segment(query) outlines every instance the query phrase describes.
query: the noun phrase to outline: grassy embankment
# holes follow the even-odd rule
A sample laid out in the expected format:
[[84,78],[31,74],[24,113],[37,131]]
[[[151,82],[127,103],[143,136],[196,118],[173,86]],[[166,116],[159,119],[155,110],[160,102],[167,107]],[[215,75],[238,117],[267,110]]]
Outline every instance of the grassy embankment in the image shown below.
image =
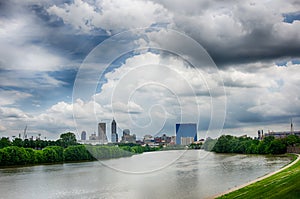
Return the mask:
[[262,180],[227,194],[217,198],[223,199],[228,198],[232,199],[237,198],[249,199],[258,198],[272,198],[281,199],[286,198],[291,199],[295,198],[300,198],[300,160],[297,163],[286,169]]

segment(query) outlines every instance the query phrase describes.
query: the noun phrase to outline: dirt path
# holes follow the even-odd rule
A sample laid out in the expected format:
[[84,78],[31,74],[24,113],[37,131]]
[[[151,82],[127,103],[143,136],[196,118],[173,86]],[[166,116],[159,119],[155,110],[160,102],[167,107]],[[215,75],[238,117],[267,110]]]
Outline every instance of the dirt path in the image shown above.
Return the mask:
[[286,169],[297,163],[300,159],[300,155],[299,154],[295,154],[298,156],[296,160],[282,168],[274,172],[273,172],[261,177],[249,182],[244,184],[230,189],[222,193],[215,195],[211,197],[208,198],[211,199],[216,198],[229,193],[237,190],[254,183],[262,180],[269,177]]

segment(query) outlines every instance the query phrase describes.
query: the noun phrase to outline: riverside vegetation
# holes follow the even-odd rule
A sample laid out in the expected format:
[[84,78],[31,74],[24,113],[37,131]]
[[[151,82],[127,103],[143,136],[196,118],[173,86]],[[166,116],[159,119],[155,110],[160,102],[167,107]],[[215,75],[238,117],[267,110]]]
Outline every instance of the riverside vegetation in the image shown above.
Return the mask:
[[[125,144],[121,143],[102,146],[80,145],[82,144],[77,143],[76,137],[73,133],[69,132],[67,133],[61,134],[60,139],[53,141],[36,139],[38,140],[33,140],[16,138],[12,141],[4,137],[0,139],[0,166],[28,165],[50,163],[59,163],[73,161],[89,161],[113,158],[126,157],[145,152],[163,150],[167,150],[186,149],[182,146],[155,147],[143,146],[131,143]],[[290,135],[283,139],[276,139],[271,136],[267,137],[261,141],[247,137],[238,137],[227,135],[223,135],[217,139],[207,139],[204,145],[198,144],[191,144],[188,149],[198,149],[203,148],[208,151],[213,151],[219,153],[232,153],[255,154],[281,154],[286,153],[287,146],[300,144],[300,138],[294,135]]]
[[223,135],[216,139],[209,139],[204,143],[203,148],[208,151],[212,151],[218,153],[230,153],[253,154],[283,154],[287,152],[287,146],[300,146],[300,138],[295,135],[290,135],[285,138],[277,139],[273,136],[266,137],[262,140],[253,139],[249,137],[237,137],[229,135]]
[[0,138],[0,166],[30,165],[38,164],[55,163],[59,163],[75,161],[90,161],[104,159],[126,157],[136,154],[151,151],[160,150],[160,148],[151,148],[148,146],[144,147],[136,144],[119,144],[118,146],[112,145],[100,146],[82,145],[77,143],[76,138],[74,134],[70,132],[62,134],[59,139],[55,141],[37,140],[29,140],[27,139],[23,140],[19,138],[14,139],[12,142],[7,138]]

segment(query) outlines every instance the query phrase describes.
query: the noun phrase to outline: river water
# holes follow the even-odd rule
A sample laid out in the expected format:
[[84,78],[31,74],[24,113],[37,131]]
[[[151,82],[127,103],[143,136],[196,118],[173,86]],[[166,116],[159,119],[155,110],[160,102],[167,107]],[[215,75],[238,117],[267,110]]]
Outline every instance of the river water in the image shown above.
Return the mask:
[[231,188],[248,182],[266,174],[277,170],[287,164],[290,160],[285,157],[271,157],[256,155],[247,155],[217,154],[200,150],[189,150],[187,151],[171,151],[151,152],[124,158],[101,161],[78,163],[72,163],[52,165],[46,165],[27,167],[0,169],[0,198],[22,198],[26,199],[37,198],[80,198],[84,199],[89,198],[181,198],[205,198],[225,191]]

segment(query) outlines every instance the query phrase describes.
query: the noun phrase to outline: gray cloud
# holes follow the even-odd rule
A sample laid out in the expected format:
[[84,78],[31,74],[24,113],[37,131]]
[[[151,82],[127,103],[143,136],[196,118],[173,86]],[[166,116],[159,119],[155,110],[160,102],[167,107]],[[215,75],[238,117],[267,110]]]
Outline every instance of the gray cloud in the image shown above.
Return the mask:
[[[190,105],[193,94],[200,98],[201,130],[207,129],[210,119],[207,115],[211,111],[209,102],[211,93],[216,101],[216,108],[223,99],[222,88],[227,92],[227,107],[226,128],[243,128],[250,132],[256,132],[255,128],[265,124],[269,128],[278,128],[277,124],[285,123],[290,116],[298,118],[300,114],[299,87],[299,65],[291,59],[300,60],[300,26],[299,15],[300,5],[298,1],[226,1],[190,0],[188,3],[180,0],[140,1],[131,0],[123,1],[45,1],[31,0],[26,2],[10,1],[0,1],[1,30],[0,39],[1,44],[0,53],[1,113],[0,130],[7,129],[17,133],[27,122],[41,131],[51,128],[48,132],[62,131],[66,128],[74,129],[72,118],[72,107],[76,106],[75,111],[79,111],[79,120],[93,131],[93,125],[100,118],[88,119],[95,109],[101,117],[110,118],[114,115],[107,110],[111,108],[108,101],[111,91],[109,86],[113,85],[115,79],[110,70],[102,83],[105,87],[99,94],[102,101],[94,105],[89,102],[92,96],[86,96],[85,101],[66,102],[65,93],[71,94],[74,75],[66,73],[60,77],[56,72],[71,69],[77,70],[81,62],[91,50],[110,35],[133,28],[150,27],[162,27],[156,31],[147,31],[147,37],[137,39],[137,37],[124,38],[115,45],[108,45],[105,52],[108,57],[117,52],[121,52],[125,44],[134,43],[131,48],[147,46],[149,41],[155,46],[160,47],[163,43],[165,48],[179,49],[180,58],[198,60],[197,68],[203,71],[203,75],[213,89],[212,93],[199,82],[203,77],[188,72],[182,69],[182,76],[186,75],[197,89],[195,93],[188,92],[184,86],[179,95],[183,98],[185,111],[193,113]],[[202,45],[219,67],[219,71],[212,70],[210,62],[203,60],[203,55],[193,49],[190,45],[174,36],[165,37],[166,33],[164,28],[171,28],[189,36]],[[158,118],[171,117],[165,124],[172,125],[175,113],[171,111],[177,104],[168,96],[164,96],[166,101],[159,101],[162,105],[170,104],[165,112],[158,108],[153,110],[152,115]],[[49,93],[54,96],[41,110],[46,113],[28,113],[23,105],[31,104],[31,100],[40,98],[42,91],[46,97],[41,99],[47,102]],[[168,58],[171,52],[157,50],[155,58],[157,64],[175,64],[174,69],[179,65],[183,64]],[[169,79],[170,87],[181,88],[178,80],[160,69],[154,75],[163,79]],[[88,81],[95,83],[99,78],[87,68],[83,76],[86,80],[86,91],[95,90]],[[136,56],[131,55],[123,59],[124,63],[132,61],[136,64],[148,63],[148,59],[135,60]],[[135,106],[129,113],[133,117],[143,115],[145,120],[149,117],[143,114],[143,109]],[[120,124],[125,125],[126,102],[120,111]],[[164,94],[160,90],[152,88],[144,91],[147,95]],[[275,66],[280,62],[288,62],[283,68]],[[132,79],[141,77],[140,73],[132,75]],[[224,85],[218,78],[218,71],[223,79]],[[97,64],[90,67],[105,67]],[[123,69],[125,64],[116,68]],[[31,92],[38,88],[40,92]]]
[[[190,2],[188,8],[182,4],[186,3],[180,2],[169,4],[165,3],[165,7],[176,11],[181,8],[183,10],[174,16],[174,23],[176,27],[194,38],[204,46],[219,66],[228,65],[235,63],[247,63],[259,60],[269,60],[281,58],[292,58],[299,57],[300,51],[300,39],[299,35],[300,25],[299,21],[294,21],[293,25],[284,22],[283,14],[289,12],[297,11],[300,9],[299,4],[290,1],[281,2],[259,1],[255,2],[243,1],[233,1],[225,4],[214,1],[209,3],[205,1]],[[193,12],[193,10],[201,10],[197,12]]]

